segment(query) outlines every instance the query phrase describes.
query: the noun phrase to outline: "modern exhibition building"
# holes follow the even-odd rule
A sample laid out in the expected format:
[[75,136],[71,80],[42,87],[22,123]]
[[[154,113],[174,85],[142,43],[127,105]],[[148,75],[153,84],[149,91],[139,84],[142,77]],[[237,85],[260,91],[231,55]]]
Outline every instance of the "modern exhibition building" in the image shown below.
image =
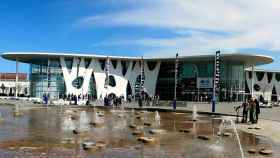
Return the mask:
[[[144,81],[143,86],[147,95],[152,96],[158,95],[161,100],[173,100],[175,91],[175,57],[165,58],[151,58],[131,57],[76,54],[49,53],[17,52],[8,52],[2,54],[2,57],[9,60],[30,64],[30,93],[31,97],[41,97],[45,94],[49,94],[52,98],[61,98],[66,95],[72,94],[77,95],[89,95],[95,98],[101,98],[107,95],[126,96],[139,96],[141,76],[143,76]],[[273,59],[271,57],[260,55],[236,54],[221,54],[220,77],[218,99],[220,101],[242,101],[246,93],[250,93],[251,87],[255,87],[253,81],[257,81],[249,70],[247,69],[252,67],[272,63]],[[178,70],[176,92],[177,100],[194,101],[209,101],[212,96],[213,81],[215,60],[215,55],[202,55],[198,56],[178,56]],[[279,82],[273,79],[273,83]]]

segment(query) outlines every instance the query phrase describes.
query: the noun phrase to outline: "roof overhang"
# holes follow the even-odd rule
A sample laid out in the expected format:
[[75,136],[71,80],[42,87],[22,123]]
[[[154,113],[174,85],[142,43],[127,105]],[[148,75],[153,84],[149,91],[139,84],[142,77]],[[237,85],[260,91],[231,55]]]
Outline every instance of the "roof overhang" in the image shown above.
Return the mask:
[[[87,54],[81,54],[61,53],[57,53],[37,52],[6,52],[2,54],[2,57],[8,60],[18,60],[19,62],[28,63],[34,63],[39,62],[46,59],[46,58],[51,59],[58,59],[61,57],[71,58],[74,57],[94,58],[101,59],[105,59],[108,57],[111,59],[132,60],[139,60],[142,58],[140,57],[136,57],[114,56],[97,55]],[[267,64],[269,64],[273,62],[273,58],[269,56],[259,55],[243,54],[236,53],[232,54],[221,54],[221,60],[226,61],[230,61],[239,62],[243,63],[246,67],[253,66],[251,65],[257,66]],[[215,59],[215,55],[200,55],[196,56],[179,56],[179,60],[194,62],[195,61],[212,61]],[[173,60],[176,58],[174,57],[168,57],[166,58],[157,57],[153,58],[145,58],[143,59],[153,61],[158,60]]]

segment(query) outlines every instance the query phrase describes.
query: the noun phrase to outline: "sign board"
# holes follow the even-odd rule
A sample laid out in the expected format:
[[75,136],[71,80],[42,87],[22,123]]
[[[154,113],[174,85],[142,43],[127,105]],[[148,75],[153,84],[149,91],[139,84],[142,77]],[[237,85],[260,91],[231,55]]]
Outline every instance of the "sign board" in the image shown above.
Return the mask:
[[197,78],[197,88],[201,88],[199,89],[204,88],[213,88],[213,78],[201,77],[203,78]]

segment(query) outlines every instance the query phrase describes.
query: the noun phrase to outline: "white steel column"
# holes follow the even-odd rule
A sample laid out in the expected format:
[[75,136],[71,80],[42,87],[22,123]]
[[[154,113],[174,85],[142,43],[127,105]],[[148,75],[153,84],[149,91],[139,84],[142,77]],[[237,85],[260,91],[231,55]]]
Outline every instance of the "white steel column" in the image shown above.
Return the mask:
[[251,95],[253,98],[254,92],[254,66],[252,63],[251,69],[252,67],[252,71],[250,72],[252,72],[251,83]]
[[17,99],[18,95],[17,97],[18,91],[18,69],[19,63],[18,65],[18,61],[16,58],[16,76],[15,89],[15,96]]
[[105,84],[106,96],[107,98],[108,92],[110,81],[110,58],[107,56],[105,67],[107,69],[105,71],[106,75],[105,82],[106,80]]

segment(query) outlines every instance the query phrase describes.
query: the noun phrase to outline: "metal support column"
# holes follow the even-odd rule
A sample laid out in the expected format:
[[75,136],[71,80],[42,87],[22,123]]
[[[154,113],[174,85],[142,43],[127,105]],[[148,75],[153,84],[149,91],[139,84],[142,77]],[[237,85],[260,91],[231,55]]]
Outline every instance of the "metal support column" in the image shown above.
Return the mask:
[[215,57],[214,70],[214,76],[213,77],[214,81],[213,85],[212,98],[212,112],[215,112],[216,100],[216,93],[215,95],[216,91],[215,92],[216,88],[215,80],[216,72],[216,65],[215,67],[216,63],[216,59]]
[[15,89],[15,96],[17,99],[18,95],[18,68],[19,64],[18,63],[18,59],[16,59],[16,76]]
[[199,81],[199,74],[197,65],[194,64],[193,67],[193,71],[194,71],[196,75],[196,79],[197,85],[196,83],[197,89],[197,100],[195,100],[199,102],[200,100],[200,96],[199,98],[200,94],[200,84],[198,83]]
[[110,69],[109,71],[110,65],[110,60],[108,56],[107,55],[105,67],[105,71],[106,79],[105,78],[106,83],[105,81],[106,96],[108,95],[108,88],[110,80],[109,79],[109,73]]
[[254,65],[251,66],[252,70],[251,73],[252,71],[251,84],[251,95],[253,98],[254,94],[254,86],[255,82],[254,77]]

